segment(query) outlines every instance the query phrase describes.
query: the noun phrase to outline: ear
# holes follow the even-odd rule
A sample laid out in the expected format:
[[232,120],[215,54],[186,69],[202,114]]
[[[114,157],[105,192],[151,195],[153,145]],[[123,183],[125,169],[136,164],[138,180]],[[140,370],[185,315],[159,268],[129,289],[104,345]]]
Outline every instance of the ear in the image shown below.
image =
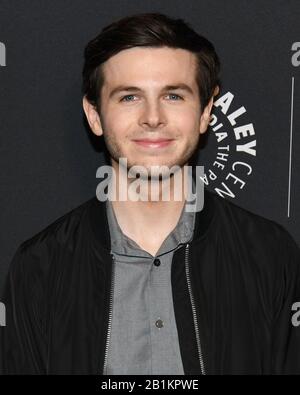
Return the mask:
[[87,120],[92,131],[95,135],[100,136],[103,134],[103,131],[101,123],[100,117],[96,108],[96,107],[87,100],[86,96],[84,96],[82,101],[83,107]]
[[215,96],[219,93],[219,86],[216,86],[213,94],[207,105],[204,110],[201,116],[200,121],[200,125],[199,130],[200,134],[204,134],[207,130],[210,119],[211,111],[213,105],[214,97]]

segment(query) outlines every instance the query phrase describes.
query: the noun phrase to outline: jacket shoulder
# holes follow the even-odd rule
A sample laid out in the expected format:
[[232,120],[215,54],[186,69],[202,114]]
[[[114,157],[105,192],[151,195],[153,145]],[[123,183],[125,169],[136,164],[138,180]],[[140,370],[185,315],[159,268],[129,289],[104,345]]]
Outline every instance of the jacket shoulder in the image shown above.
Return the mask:
[[87,213],[95,198],[91,198],[78,206],[70,210],[53,221],[45,227],[32,236],[21,243],[19,247],[20,250],[25,250],[29,248],[34,248],[34,246],[40,243],[48,244],[51,242],[52,244],[63,245],[67,246],[68,248],[72,248],[75,240],[73,240],[80,225],[85,219]]
[[271,272],[274,276],[272,281],[274,289],[281,289],[283,282],[289,278],[300,282],[300,250],[298,245],[295,240],[286,228],[275,221],[254,213],[234,203],[223,198],[216,193],[211,192],[210,195],[214,202],[216,219],[218,224],[219,232],[219,239],[223,241],[222,245],[230,245],[233,252],[244,263],[249,262],[252,268],[255,266],[259,273],[264,273],[267,283]]
[[270,266],[276,266],[276,270],[282,270],[290,268],[291,271],[298,271],[300,266],[300,250],[298,245],[293,237],[285,227],[277,222],[255,213],[244,208],[233,202],[223,198],[213,191],[209,193],[214,202],[216,218],[220,232],[233,249],[241,251],[243,255],[257,262],[260,266],[270,270]]
[[59,217],[37,233],[24,241],[19,245],[14,254],[9,269],[9,275],[13,277],[23,275],[29,278],[37,273],[47,273],[51,262],[55,261],[55,257],[63,250],[63,254],[71,254],[75,247],[80,233],[84,234],[85,226],[84,226],[90,206],[93,204],[94,198],[91,198]]
[[232,232],[237,232],[240,236],[248,237],[252,236],[258,240],[258,237],[261,242],[271,242],[289,234],[285,227],[274,220],[269,219],[242,207],[236,203],[228,200],[222,197],[215,192],[209,191],[209,194],[214,203],[215,209],[215,213],[218,217],[221,225],[231,228]]

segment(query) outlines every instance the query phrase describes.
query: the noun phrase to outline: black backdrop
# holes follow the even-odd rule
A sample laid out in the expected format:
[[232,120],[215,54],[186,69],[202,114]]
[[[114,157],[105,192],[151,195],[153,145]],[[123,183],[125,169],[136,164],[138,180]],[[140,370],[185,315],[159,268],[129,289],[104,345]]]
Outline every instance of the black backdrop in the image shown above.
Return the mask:
[[[228,191],[224,197],[247,209],[284,225],[300,246],[300,180],[298,175],[300,170],[300,107],[300,1],[278,0],[204,0],[174,1],[76,0],[43,0],[0,1],[0,7],[0,143],[1,179],[0,290],[16,247],[60,216],[94,195],[97,184],[96,169],[105,163],[101,145],[94,145],[84,125],[80,89],[84,45],[106,25],[119,17],[140,12],[160,11],[174,17],[182,17],[194,28],[213,42],[222,62],[222,89],[218,105],[214,107],[215,123],[211,128],[205,149],[201,151],[199,161],[206,166],[210,189]],[[222,170],[215,162],[227,165]]]

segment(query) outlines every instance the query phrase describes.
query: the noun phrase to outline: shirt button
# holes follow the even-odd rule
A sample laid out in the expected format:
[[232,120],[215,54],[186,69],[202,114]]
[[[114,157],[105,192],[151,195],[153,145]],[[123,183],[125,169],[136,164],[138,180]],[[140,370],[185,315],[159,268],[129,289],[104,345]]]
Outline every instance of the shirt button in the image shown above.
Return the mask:
[[161,261],[160,263],[160,259],[156,258],[154,261],[154,265],[158,267],[159,265],[160,267]]
[[155,323],[156,327],[160,329],[164,326],[164,324],[162,320],[160,319],[158,319]]

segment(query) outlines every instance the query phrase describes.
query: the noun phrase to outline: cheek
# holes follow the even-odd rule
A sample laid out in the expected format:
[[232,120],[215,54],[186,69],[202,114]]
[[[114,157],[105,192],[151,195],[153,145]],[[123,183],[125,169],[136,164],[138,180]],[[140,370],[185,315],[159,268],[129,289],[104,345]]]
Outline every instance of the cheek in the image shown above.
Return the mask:
[[125,106],[127,105],[120,106],[110,105],[112,106],[108,106],[106,111],[106,115],[108,119],[114,122],[122,123],[129,119],[137,119],[138,115],[138,110],[137,112],[136,106],[129,106],[131,105]]
[[180,133],[181,137],[186,140],[190,140],[190,142],[191,142],[197,139],[199,134],[199,125],[194,121],[196,120],[189,118],[187,118],[183,120],[178,120],[178,122],[174,123],[174,124],[176,128]]
[[189,108],[185,107],[184,109],[177,109],[177,111],[171,111],[173,112],[168,114],[168,118],[171,123],[175,125],[182,131],[184,131],[191,132],[196,130],[198,126],[200,119],[200,115],[198,111],[197,111],[193,108]]
[[117,117],[119,118],[115,118],[109,117],[110,118],[106,118],[106,133],[112,136],[115,140],[119,142],[123,140],[128,136],[129,136],[129,130],[132,130],[132,123],[129,123],[128,117],[123,119],[124,118]]

